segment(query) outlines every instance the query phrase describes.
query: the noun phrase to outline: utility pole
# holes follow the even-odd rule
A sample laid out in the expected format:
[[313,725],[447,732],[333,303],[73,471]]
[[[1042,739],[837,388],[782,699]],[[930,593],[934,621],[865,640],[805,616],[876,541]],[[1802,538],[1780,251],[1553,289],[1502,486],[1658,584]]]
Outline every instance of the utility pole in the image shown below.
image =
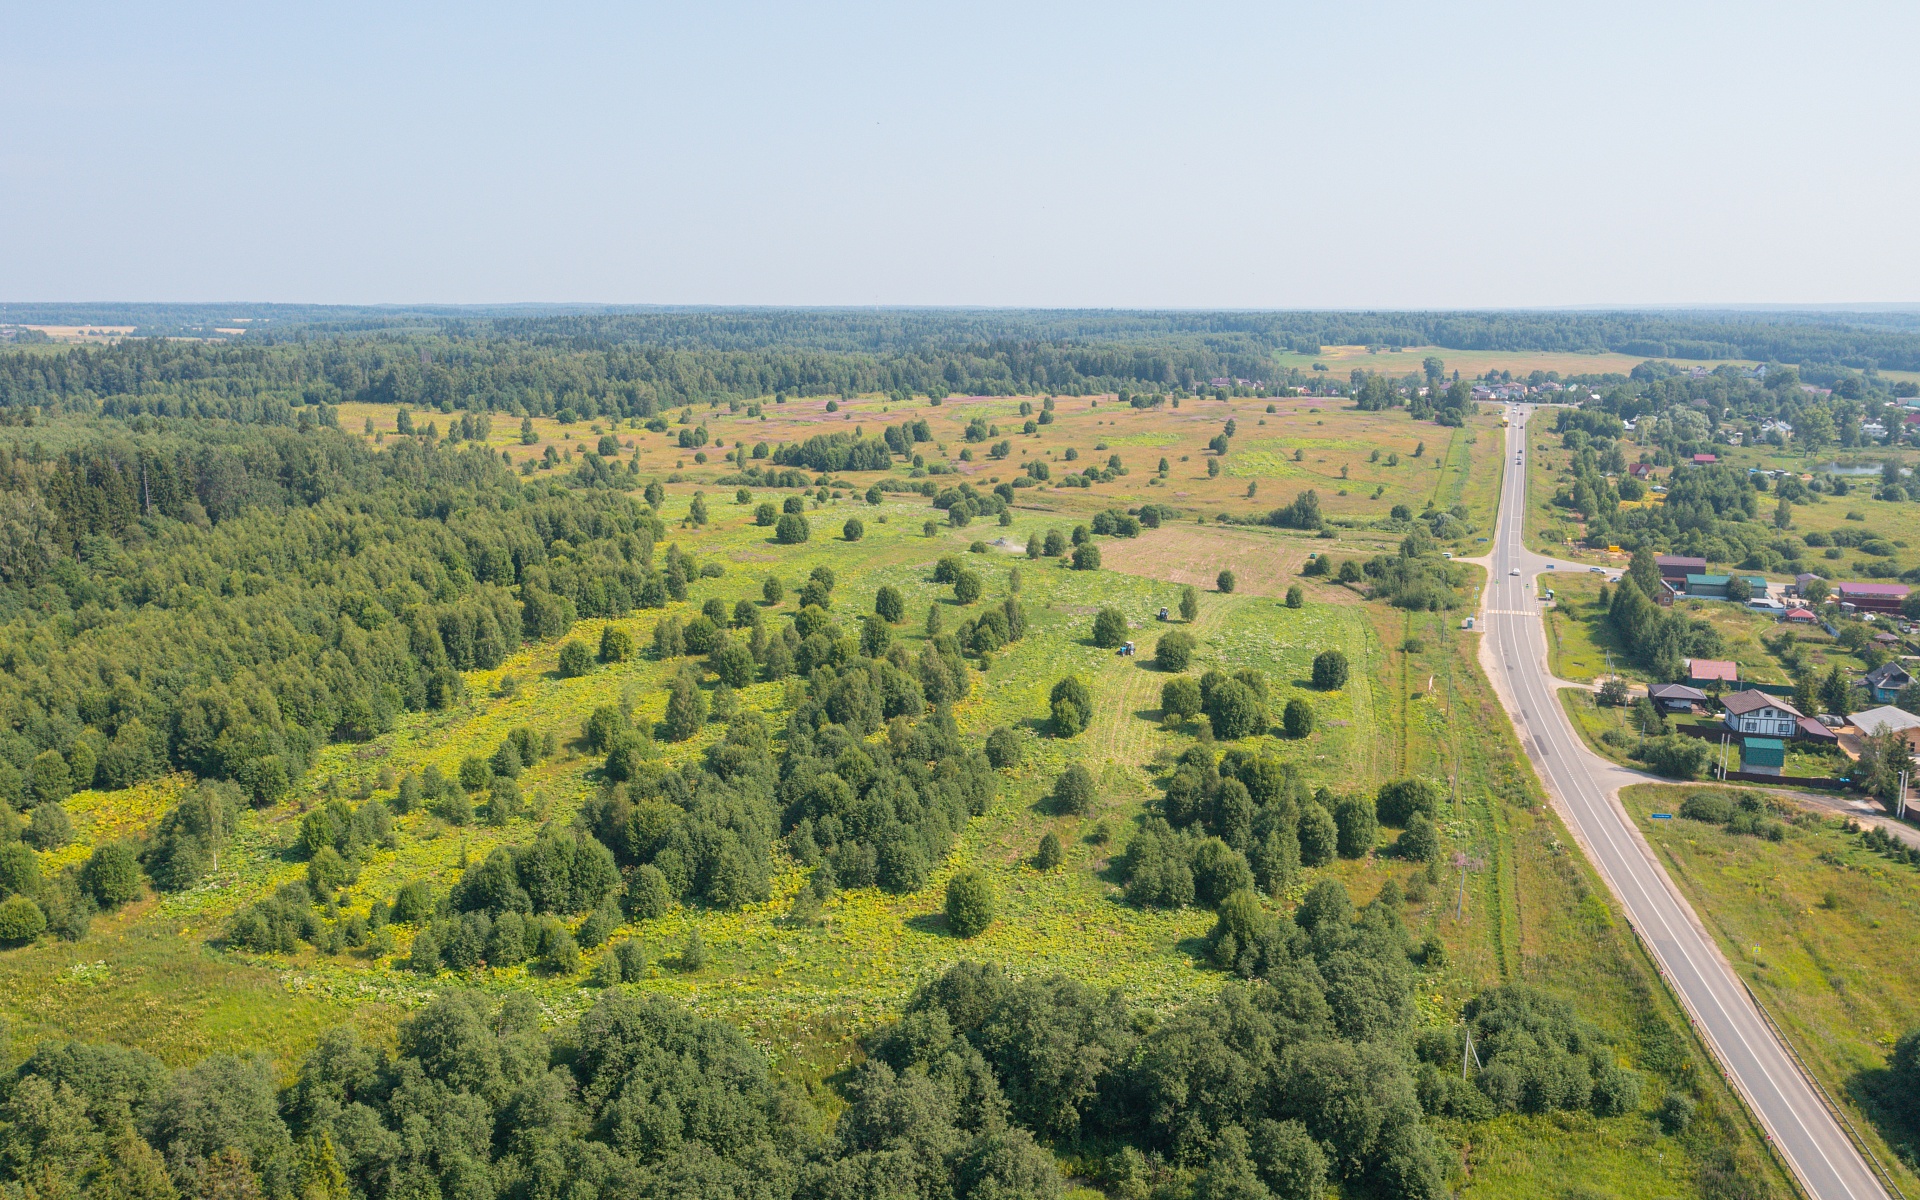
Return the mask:
[[1904,821],[1907,798],[1908,771],[1903,770],[1899,775],[1897,809],[1897,817]]
[[1468,1063],[1471,1062],[1475,1068],[1484,1070],[1473,1043],[1470,1024],[1463,1026],[1465,1037],[1462,1059],[1462,1080],[1466,1080],[1468,1076]]

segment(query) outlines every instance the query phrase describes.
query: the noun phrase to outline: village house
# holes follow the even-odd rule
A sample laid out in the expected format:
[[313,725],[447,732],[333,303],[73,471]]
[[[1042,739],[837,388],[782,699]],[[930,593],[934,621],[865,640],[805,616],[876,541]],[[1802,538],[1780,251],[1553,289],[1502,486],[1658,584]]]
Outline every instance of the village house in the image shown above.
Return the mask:
[[1849,721],[1864,734],[1872,736],[1888,730],[1897,731],[1915,750],[1920,750],[1920,718],[1901,709],[1891,706],[1883,706],[1850,715]]
[[1892,614],[1899,614],[1910,589],[1906,585],[1881,583],[1843,582],[1834,585],[1834,594],[1844,608],[1850,606],[1856,610]]
[[1654,559],[1661,578],[1683,586],[1689,574],[1705,573],[1707,563],[1704,557],[1668,555],[1659,555]]
[[1890,704],[1896,701],[1902,691],[1913,683],[1913,675],[1899,663],[1890,661],[1866,673],[1862,680],[1873,700],[1881,704]]
[[1708,700],[1707,693],[1681,683],[1652,684],[1648,689],[1649,698],[1658,710],[1671,714],[1687,714],[1695,711],[1695,706],[1705,704]]
[[1802,715],[1788,700],[1755,690],[1746,690],[1723,696],[1724,722],[1732,731],[1745,735],[1773,738],[1787,738],[1794,735]]
[[1688,682],[1692,686],[1704,688],[1718,684],[1724,686],[1738,683],[1738,665],[1731,661],[1695,659],[1687,660]]

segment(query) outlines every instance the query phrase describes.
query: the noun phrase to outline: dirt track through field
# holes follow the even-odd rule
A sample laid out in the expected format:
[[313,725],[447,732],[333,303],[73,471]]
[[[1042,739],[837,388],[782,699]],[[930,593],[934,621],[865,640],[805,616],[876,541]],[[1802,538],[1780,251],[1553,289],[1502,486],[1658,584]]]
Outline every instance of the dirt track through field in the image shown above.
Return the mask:
[[[1136,714],[1158,710],[1160,686],[1171,676],[1148,667],[1150,650],[1147,635],[1152,630],[1142,630],[1137,642],[1142,654],[1132,658],[1113,656],[1097,681],[1096,711],[1088,746],[1089,766],[1111,762],[1136,779],[1153,753],[1156,724]],[[1168,623],[1165,630],[1183,629],[1201,642],[1224,627],[1226,616],[1246,601],[1237,596],[1208,595],[1202,598],[1200,614],[1192,624]]]

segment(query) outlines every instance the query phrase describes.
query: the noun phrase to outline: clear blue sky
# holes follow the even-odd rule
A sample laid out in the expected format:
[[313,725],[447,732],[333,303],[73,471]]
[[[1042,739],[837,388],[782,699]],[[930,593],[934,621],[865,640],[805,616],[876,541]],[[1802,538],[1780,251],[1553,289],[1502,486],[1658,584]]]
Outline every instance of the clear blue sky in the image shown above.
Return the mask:
[[1920,5],[1909,3],[1498,3],[781,5],[64,5],[13,1],[0,10],[0,299],[19,300],[531,301],[1297,307],[1920,301]]

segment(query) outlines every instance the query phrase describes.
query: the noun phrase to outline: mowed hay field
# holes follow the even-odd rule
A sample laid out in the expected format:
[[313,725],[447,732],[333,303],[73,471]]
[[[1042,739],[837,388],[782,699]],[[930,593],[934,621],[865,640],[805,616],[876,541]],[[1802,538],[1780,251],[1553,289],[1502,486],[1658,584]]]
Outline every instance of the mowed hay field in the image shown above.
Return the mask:
[[[639,987],[740,1025],[779,1071],[833,1104],[830,1078],[858,1054],[855,1036],[896,1015],[916,985],[964,956],[1120,989],[1133,1003],[1162,1010],[1227,982],[1203,960],[1211,911],[1138,909],[1122,901],[1115,864],[1193,731],[1163,725],[1152,645],[1186,581],[1202,589],[1194,671],[1258,669],[1272,682],[1275,711],[1295,697],[1314,707],[1315,732],[1299,740],[1266,733],[1238,744],[1294,763],[1310,784],[1347,793],[1412,773],[1447,781],[1451,796],[1441,827],[1453,863],[1430,888],[1412,866],[1383,852],[1314,869],[1269,906],[1285,914],[1318,878],[1339,878],[1362,904],[1390,880],[1419,894],[1403,912],[1413,938],[1436,937],[1445,962],[1421,968],[1418,1003],[1429,1024],[1452,1024],[1469,998],[1503,981],[1533,982],[1567,999],[1649,1077],[1641,1111],[1618,1117],[1513,1117],[1443,1128],[1455,1148],[1462,1195],[1533,1196],[1574,1174],[1615,1195],[1690,1197],[1704,1156],[1759,1153],[1736,1116],[1687,1140],[1662,1137],[1649,1114],[1669,1085],[1694,1086],[1729,1115],[1733,1102],[1698,1070],[1697,1047],[1542,796],[1475,663],[1476,635],[1457,629],[1461,612],[1405,614],[1312,579],[1301,610],[1278,601],[1309,551],[1361,556],[1397,544],[1399,532],[1369,526],[1392,503],[1466,503],[1483,531],[1497,499],[1497,430],[1485,416],[1463,431],[1295,402],[1209,401],[1160,412],[1064,398],[1043,437],[1014,440],[1014,462],[1109,444],[1132,473],[1091,489],[1021,489],[1011,526],[948,527],[919,495],[865,504],[863,475],[809,503],[810,542],[779,547],[752,520],[753,505],[783,493],[759,488],[739,504],[719,462],[700,464],[661,435],[623,428],[648,478],[681,472],[662,508],[671,542],[722,572],[693,580],[683,603],[575,625],[568,636],[594,646],[609,623],[647,645],[658,620],[759,596],[766,575],[779,577],[788,596],[766,619],[791,620],[798,588],[817,565],[834,570],[833,617],[851,629],[883,584],[901,589],[909,612],[894,634],[917,654],[930,607],[950,630],[969,614],[930,574],[941,555],[961,555],[986,583],[982,606],[1017,589],[1032,628],[981,671],[954,715],[970,738],[1004,725],[1022,733],[1026,756],[920,892],[900,897],[869,888],[836,894],[814,925],[787,918],[803,872],[783,859],[770,900],[732,913],[683,907],[615,933],[642,941],[654,966]],[[446,986],[527,991],[558,1021],[593,1002],[580,977],[547,978],[517,967],[424,979],[403,968],[409,929],[383,951],[254,956],[225,949],[218,936],[233,912],[306,873],[293,849],[302,815],[329,795],[390,796],[380,779],[488,753],[515,727],[556,734],[562,750],[520,777],[528,813],[501,827],[450,824],[423,812],[398,818],[394,846],[373,852],[344,901],[358,908],[420,878],[443,890],[496,846],[524,844],[546,823],[566,825],[599,785],[599,763],[575,739],[595,706],[628,703],[642,723],[663,717],[666,681],[684,662],[645,655],[563,679],[557,642],[524,648],[495,670],[468,673],[466,702],[445,712],[409,714],[372,743],[330,746],[286,802],[245,816],[232,848],[200,888],[106,917],[79,944],[48,942],[0,956],[0,1006],[22,1044],[45,1037],[115,1038],[182,1063],[212,1050],[267,1053],[286,1069],[327,1025],[349,1020],[385,1041],[400,1017]],[[1317,487],[1341,526],[1335,538],[1182,519],[1138,539],[1099,538],[1106,569],[1089,572],[974,543],[1068,530],[1104,507],[1210,498],[1236,514],[1284,502],[1297,486]],[[863,399],[853,403],[854,427],[913,416],[934,421],[958,476],[985,486],[1012,466],[957,459],[970,406],[996,423],[1018,419],[1017,399],[897,407]],[[75,796],[76,855],[152,822],[177,785]],[[1000,893],[1000,921],[964,944],[947,933],[940,898],[953,872],[980,868]],[[767,419],[708,413],[720,440],[789,438],[847,425],[818,401],[792,402]],[[1093,725],[1071,741],[1046,737],[1047,689],[1068,672],[1085,680],[1095,701]],[[1076,761],[1093,772],[1100,794],[1088,816],[1060,816],[1043,799],[1057,774]],[[1142,653],[1124,658],[1090,644],[1092,616],[1106,606],[1125,614]],[[778,730],[799,696],[793,683],[754,683],[738,696]],[[1346,688],[1324,693],[1308,685],[1314,655],[1337,647],[1354,666]],[[1221,480],[1206,478],[1204,445],[1231,411],[1241,428]],[[690,974],[670,964],[695,929],[709,948],[710,965]],[[718,726],[661,752],[671,764],[695,759],[720,735]],[[1031,860],[1048,831],[1067,847],[1062,868],[1041,873]],[[1401,466],[1369,463],[1368,438],[1401,450]],[[1377,471],[1379,481],[1357,494],[1338,466]],[[686,523],[694,492],[705,491],[709,523]],[[1210,586],[1223,566],[1241,578],[1232,596]],[[866,523],[857,543],[837,536],[852,515]],[[1176,464],[1165,483],[1150,483],[1162,453]],[[594,446],[554,425],[555,445]],[[1270,460],[1247,452],[1271,440]]]

